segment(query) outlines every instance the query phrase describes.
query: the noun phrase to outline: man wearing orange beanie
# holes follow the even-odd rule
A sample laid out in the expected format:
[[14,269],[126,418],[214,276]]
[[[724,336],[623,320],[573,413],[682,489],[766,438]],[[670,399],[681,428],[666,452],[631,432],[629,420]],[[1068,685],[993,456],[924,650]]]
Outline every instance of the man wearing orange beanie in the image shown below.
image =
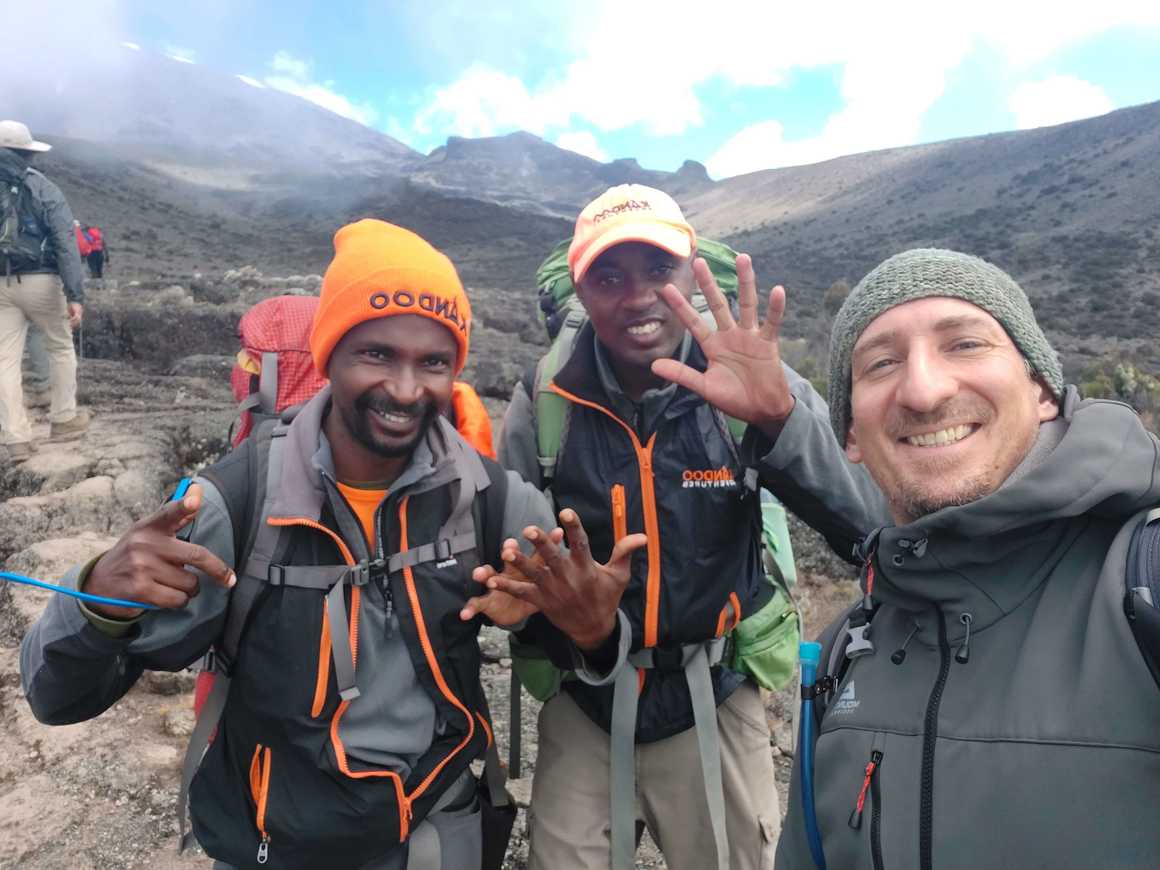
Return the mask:
[[[314,362],[331,384],[294,414],[261,425],[235,451],[202,473],[187,493],[135,525],[98,561],[72,572],[63,582],[116,603],[86,604],[58,596],[26,637],[21,655],[25,690],[36,717],[53,725],[92,718],[116,701],[145,669],[180,670],[213,646],[216,678],[188,751],[180,807],[192,810],[193,833],[219,869],[244,866],[444,870],[500,866],[514,809],[505,815],[502,784],[478,787],[469,762],[494,750],[476,637],[483,618],[514,627],[537,609],[572,640],[581,679],[608,680],[627,654],[628,625],[617,607],[643,534],[624,538],[605,566],[594,563],[576,512],[563,511],[559,530],[541,493],[470,448],[443,416],[469,348],[471,307],[451,261],[415,234],[381,221],[363,220],[339,229],[310,339]],[[500,579],[529,590],[518,598],[496,588]],[[558,549],[566,528],[572,551]]]

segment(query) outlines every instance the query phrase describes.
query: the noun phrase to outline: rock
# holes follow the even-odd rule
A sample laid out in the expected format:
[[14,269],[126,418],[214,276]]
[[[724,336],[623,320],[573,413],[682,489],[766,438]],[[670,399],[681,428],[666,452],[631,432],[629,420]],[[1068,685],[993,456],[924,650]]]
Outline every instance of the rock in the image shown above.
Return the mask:
[[496,398],[509,399],[515,385],[520,379],[522,372],[519,366],[511,361],[492,358],[477,358],[474,362],[470,363],[464,373],[464,378],[472,384],[480,395]]
[[783,755],[792,756],[794,752],[792,728],[792,724],[784,721],[774,723],[773,734],[773,742]]
[[139,681],[139,685],[145,690],[154,694],[167,696],[188,693],[193,691],[197,675],[190,671],[183,670],[177,672],[155,671],[145,671]]
[[24,495],[56,492],[67,488],[88,477],[92,464],[91,460],[66,445],[45,443],[39,452],[19,466],[14,475],[10,475],[6,488],[11,494]]
[[134,466],[118,476],[114,482],[114,493],[118,502],[134,520],[139,519],[152,513],[164,499],[156,475],[149,474]]
[[227,355],[203,354],[195,354],[177,359],[168,370],[168,374],[175,376],[201,377],[228,381],[234,361],[234,357]]
[[225,273],[222,280],[226,284],[235,285],[243,287],[254,287],[258,286],[262,283],[263,277],[261,272],[251,265],[247,265],[235,270],[230,270]]
[[5,564],[6,570],[53,582],[61,577],[74,565],[83,564],[109,550],[116,542],[117,538],[87,531],[70,538],[56,538],[40,541],[9,557]]
[[177,705],[165,709],[162,713],[161,729],[166,735],[180,739],[188,739],[193,732],[196,720],[192,707],[188,705]]

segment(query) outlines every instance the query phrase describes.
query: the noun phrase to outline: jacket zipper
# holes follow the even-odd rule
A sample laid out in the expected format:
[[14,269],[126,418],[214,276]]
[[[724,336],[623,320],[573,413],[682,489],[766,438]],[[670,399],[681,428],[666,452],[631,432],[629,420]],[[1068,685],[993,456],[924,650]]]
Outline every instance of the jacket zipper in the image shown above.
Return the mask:
[[391,623],[393,616],[393,592],[391,586],[390,577],[386,570],[386,563],[382,538],[382,531],[381,518],[382,508],[389,496],[375,509],[374,522],[376,536],[374,565],[382,569],[382,575],[381,592],[384,596],[387,637],[389,637],[392,631]]
[[625,487],[621,484],[615,484],[611,490],[612,514],[614,543],[627,536],[626,498]]
[[933,806],[934,762],[937,734],[939,708],[950,665],[950,654],[945,621],[940,610],[937,618],[940,664],[939,674],[929,697],[924,724],[923,752],[921,774],[920,807],[920,867],[924,870],[933,870]]
[[[403,568],[404,583],[421,646],[438,689],[451,704],[465,716],[468,728],[466,735],[459,745],[440,761],[428,775],[405,799],[408,822],[413,814],[412,805],[430,786],[450,761],[471,744],[476,732],[474,717],[464,703],[454,694],[444,678],[428,633],[412,569],[409,565]],[[398,508],[400,532],[400,552],[406,552],[409,548],[407,513],[410,496],[403,496]]]
[[880,790],[880,769],[885,754],[879,750],[873,750],[866,766],[863,782],[857,798],[856,804],[848,823],[851,828],[857,830],[861,828],[864,806],[869,791],[872,808],[871,829],[871,851],[874,870],[883,870],[884,864],[882,855],[881,832],[882,801]]
[[659,622],[661,587],[661,554],[655,489],[653,477],[652,452],[658,435],[655,431],[644,446],[631,427],[609,410],[596,403],[579,397],[561,388],[553,382],[548,388],[569,401],[602,413],[620,425],[629,437],[637,458],[641,489],[644,532],[648,538],[646,549],[648,564],[645,588],[645,610],[643,647],[656,647],[659,637]]
[[250,776],[251,791],[256,805],[256,826],[260,835],[260,839],[256,859],[260,865],[268,862],[270,837],[266,829],[265,824],[271,769],[271,748],[257,744],[251,765]]
[[[882,800],[880,788],[880,773],[872,778],[871,785],[872,816],[871,827],[871,847],[874,870],[883,870],[884,866],[881,836],[882,806]],[[876,773],[880,768],[884,755],[879,750],[878,755]]]

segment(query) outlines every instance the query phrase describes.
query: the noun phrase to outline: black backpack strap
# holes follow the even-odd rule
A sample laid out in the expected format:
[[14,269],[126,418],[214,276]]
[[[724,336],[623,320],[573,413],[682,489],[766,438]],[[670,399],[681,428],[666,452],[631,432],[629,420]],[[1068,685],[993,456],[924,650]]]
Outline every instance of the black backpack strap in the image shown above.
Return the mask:
[[479,552],[479,564],[489,564],[497,570],[503,570],[500,555],[504,537],[504,522],[507,498],[508,480],[506,471],[497,463],[483,456],[483,465],[489,480],[489,484],[483,493],[483,498],[476,500],[475,510],[476,528],[480,543]]
[[851,660],[845,653],[852,618],[861,609],[861,601],[854,604],[847,610],[842,618],[831,623],[818,639],[822,647],[819,663],[819,670],[815,690],[813,708],[815,723],[815,734],[820,729],[821,721],[835,693],[849,666]]
[[1149,512],[1133,531],[1129,547],[1125,576],[1124,610],[1139,648],[1155,682],[1160,688],[1160,507]]

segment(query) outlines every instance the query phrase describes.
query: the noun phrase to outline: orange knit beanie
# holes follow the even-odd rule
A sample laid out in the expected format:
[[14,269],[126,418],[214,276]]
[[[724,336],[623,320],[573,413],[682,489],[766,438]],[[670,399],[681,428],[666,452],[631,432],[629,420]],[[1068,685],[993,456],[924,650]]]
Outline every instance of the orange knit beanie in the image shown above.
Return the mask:
[[450,330],[458,343],[456,375],[462,370],[467,357],[471,316],[470,303],[455,269],[448,258],[415,233],[384,221],[364,219],[340,228],[334,236],[335,255],[324,276],[319,303],[310,338],[310,347],[317,370],[324,375],[333,348],[349,330],[361,323],[376,318],[405,314],[429,317]]

